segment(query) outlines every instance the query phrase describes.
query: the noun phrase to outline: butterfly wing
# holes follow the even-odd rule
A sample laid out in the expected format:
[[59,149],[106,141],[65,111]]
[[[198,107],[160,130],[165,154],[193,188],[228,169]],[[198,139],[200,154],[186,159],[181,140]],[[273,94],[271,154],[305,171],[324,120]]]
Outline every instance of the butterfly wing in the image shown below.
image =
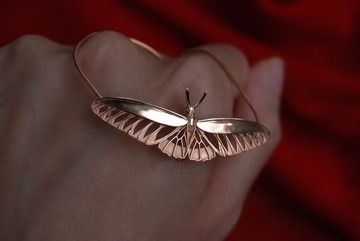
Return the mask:
[[256,122],[235,118],[217,118],[201,120],[197,121],[195,126],[189,126],[186,117],[161,107],[136,100],[128,98],[120,98],[106,97],[95,100],[91,105],[93,112],[106,122],[136,139],[148,145],[157,145],[160,150],[168,155],[176,158],[183,159],[188,156],[190,160],[201,161],[205,161],[214,158],[217,154],[221,156],[229,156],[249,150],[266,143],[269,137],[269,131],[263,126]]
[[214,158],[216,155],[215,149],[212,146],[205,134],[195,126],[191,127],[187,127],[192,131],[188,131],[189,135],[188,153],[188,157],[190,160],[197,161],[206,161]]
[[178,159],[182,159],[186,158],[187,154],[188,146],[187,131],[187,127],[186,125],[184,126],[178,127],[163,139],[159,142],[158,148],[164,153],[168,155]]
[[213,118],[211,119],[206,119],[197,121],[196,126],[198,127],[200,135],[205,141],[213,150],[216,153],[221,156],[230,156],[246,151],[253,149],[267,142],[270,135],[269,129],[256,122],[246,120],[237,118]]
[[128,98],[123,98],[105,97],[96,100],[92,103],[91,107],[94,113],[100,117],[100,118],[114,127],[126,133],[137,140],[146,144],[147,145],[154,145],[158,144],[159,149],[170,156],[182,159],[186,157],[186,149],[187,145],[186,138],[186,129],[187,119],[183,116],[161,107],[136,100]]

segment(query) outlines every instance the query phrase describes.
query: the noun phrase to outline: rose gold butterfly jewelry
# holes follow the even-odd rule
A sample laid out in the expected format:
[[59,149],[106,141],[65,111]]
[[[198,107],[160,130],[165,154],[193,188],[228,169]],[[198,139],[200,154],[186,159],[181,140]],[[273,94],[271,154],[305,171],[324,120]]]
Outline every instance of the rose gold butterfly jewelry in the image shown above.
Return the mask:
[[[253,149],[267,142],[270,135],[269,130],[259,123],[256,112],[244,95],[225,65],[211,53],[202,49],[195,49],[190,52],[205,54],[212,58],[224,71],[226,75],[233,83],[249,106],[255,117],[255,121],[248,120],[237,118],[216,118],[197,120],[195,116],[195,110],[199,106],[206,96],[206,91],[195,103],[191,103],[189,89],[186,89],[187,113],[186,117],[165,108],[134,99],[122,97],[103,97],[86,76],[78,63],[78,53],[81,45],[96,33],[86,37],[78,43],[74,50],[74,63],[81,76],[85,82],[93,92],[97,98],[91,105],[92,111],[103,120],[114,127],[126,133],[139,141],[149,145],[157,145],[160,150],[170,156],[179,159],[183,159],[187,158],[196,161],[204,161],[212,159],[217,155],[225,157],[230,156]],[[135,44],[145,49],[160,59],[161,55],[149,46],[135,39],[129,39]]]

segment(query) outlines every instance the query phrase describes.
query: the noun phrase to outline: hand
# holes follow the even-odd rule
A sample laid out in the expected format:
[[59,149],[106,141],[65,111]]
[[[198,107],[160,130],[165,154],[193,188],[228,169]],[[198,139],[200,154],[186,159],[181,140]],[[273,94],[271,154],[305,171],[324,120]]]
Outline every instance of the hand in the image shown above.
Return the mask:
[[[89,107],[94,97],[75,69],[72,58],[72,47],[61,45],[38,36],[25,36],[0,49],[0,184],[0,240],[158,240],[207,240],[222,240],[230,231],[239,217],[243,201],[250,186],[280,139],[279,106],[283,74],[282,62],[277,58],[261,61],[250,69],[243,53],[229,45],[209,45],[200,47],[214,54],[229,68],[257,111],[261,122],[272,131],[270,141],[257,149],[228,158],[216,158],[206,162],[178,161],[163,154],[155,146],[147,146],[115,129],[95,116]],[[194,54],[174,59],[166,58],[158,59],[132,43],[124,36],[111,32],[103,32],[89,40],[80,50],[81,65],[87,75],[104,96],[124,96],[138,99],[170,109],[186,115],[184,91],[187,86],[195,97],[205,90],[210,94],[197,110],[197,118],[244,116],[250,118],[247,107],[221,69],[212,59],[205,55]],[[177,72],[170,74],[175,67]]]

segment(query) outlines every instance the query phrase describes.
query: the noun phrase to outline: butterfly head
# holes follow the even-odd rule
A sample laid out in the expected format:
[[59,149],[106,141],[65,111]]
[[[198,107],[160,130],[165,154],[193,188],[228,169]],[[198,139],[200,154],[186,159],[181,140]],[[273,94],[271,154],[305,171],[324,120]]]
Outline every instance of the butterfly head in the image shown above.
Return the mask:
[[186,94],[187,106],[188,116],[190,119],[191,124],[194,120],[195,116],[195,108],[197,108],[204,99],[206,97],[207,93],[206,90],[203,94],[196,102],[192,104],[190,100],[190,93],[189,88],[186,88]]

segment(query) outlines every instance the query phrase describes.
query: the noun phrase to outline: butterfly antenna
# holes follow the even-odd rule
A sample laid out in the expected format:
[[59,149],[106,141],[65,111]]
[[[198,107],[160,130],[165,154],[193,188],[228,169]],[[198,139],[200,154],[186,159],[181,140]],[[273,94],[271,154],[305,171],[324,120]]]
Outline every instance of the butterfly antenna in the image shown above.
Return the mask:
[[205,91],[202,96],[195,104],[191,104],[190,97],[190,92],[189,88],[186,88],[186,98],[188,106],[191,107],[195,108],[200,105],[201,102],[203,101],[207,94],[207,92]]
[[205,98],[207,94],[207,92],[205,91],[200,99],[194,104],[194,108],[200,105]]
[[189,88],[186,88],[185,92],[186,90],[186,97],[187,105],[190,106],[191,106],[190,99],[190,97]]

